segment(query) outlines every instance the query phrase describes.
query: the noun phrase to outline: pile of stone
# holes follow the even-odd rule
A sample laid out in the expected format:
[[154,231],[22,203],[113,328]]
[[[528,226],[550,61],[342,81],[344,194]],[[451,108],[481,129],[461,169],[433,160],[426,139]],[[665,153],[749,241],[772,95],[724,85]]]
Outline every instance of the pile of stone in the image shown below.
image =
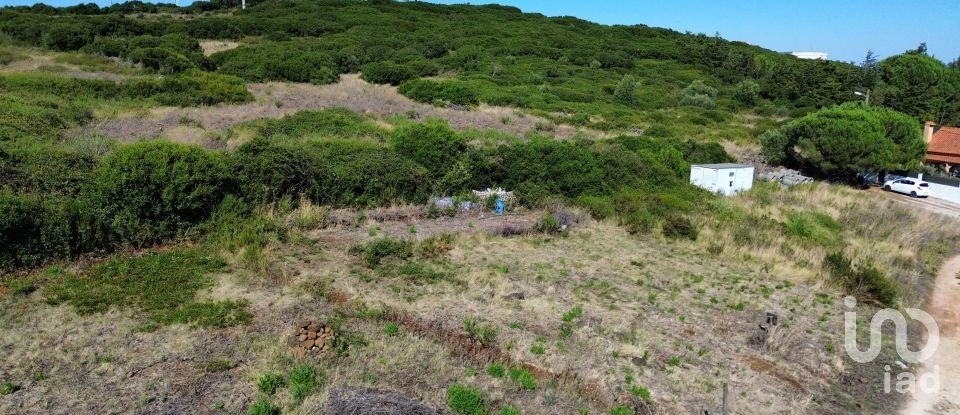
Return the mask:
[[760,179],[770,181],[778,182],[788,187],[794,185],[812,182],[815,180],[811,177],[805,176],[798,171],[794,170],[781,168],[781,169],[774,170],[762,173],[757,177]]
[[309,355],[314,355],[323,353],[333,348],[336,334],[331,326],[323,325],[313,320],[303,320],[295,326],[295,332],[288,339],[288,344],[293,347],[295,353],[298,358],[303,358]]

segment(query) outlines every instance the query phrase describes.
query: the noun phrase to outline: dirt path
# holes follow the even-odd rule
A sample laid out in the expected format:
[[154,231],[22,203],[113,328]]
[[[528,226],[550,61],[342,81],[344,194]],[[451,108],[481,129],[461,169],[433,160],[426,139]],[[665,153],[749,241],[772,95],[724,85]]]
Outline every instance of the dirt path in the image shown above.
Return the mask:
[[940,337],[939,347],[934,356],[927,361],[920,373],[925,374],[937,368],[939,369],[940,389],[938,393],[928,393],[918,390],[901,415],[960,414],[960,358],[960,329],[960,286],[958,276],[960,272],[960,254],[947,260],[940,269],[928,309],[939,325]]

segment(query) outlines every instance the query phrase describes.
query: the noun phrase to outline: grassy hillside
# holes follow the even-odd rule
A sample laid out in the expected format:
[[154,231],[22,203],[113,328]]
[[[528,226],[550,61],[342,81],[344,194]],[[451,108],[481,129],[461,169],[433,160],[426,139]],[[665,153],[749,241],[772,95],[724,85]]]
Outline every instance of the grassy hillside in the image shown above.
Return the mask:
[[[110,6],[0,8],[0,323],[5,329],[0,346],[11,358],[0,361],[0,411],[43,413],[61,407],[77,412],[347,413],[380,407],[406,408],[406,413],[515,414],[652,414],[715,411],[724,383],[731,387],[734,413],[891,413],[903,397],[878,394],[874,387],[893,355],[890,346],[876,365],[852,365],[842,351],[842,296],[857,295],[863,314],[877,306],[922,306],[940,261],[956,250],[960,227],[943,217],[904,208],[873,193],[824,184],[784,189],[766,182],[735,198],[721,198],[688,184],[689,164],[736,161],[725,149],[754,153],[758,136],[794,116],[855,98],[849,91],[869,84],[869,71],[844,63],[804,61],[755,46],[645,26],[604,26],[569,17],[550,18],[500,6],[441,6],[416,1],[260,1],[243,11],[228,2],[197,3],[187,8],[133,2]],[[481,199],[471,191],[491,187],[514,191],[503,216],[493,215],[494,199]],[[295,337],[314,320],[335,333],[321,350],[313,338]],[[781,325],[760,333],[767,312],[779,314]],[[445,196],[461,209],[430,202]]]

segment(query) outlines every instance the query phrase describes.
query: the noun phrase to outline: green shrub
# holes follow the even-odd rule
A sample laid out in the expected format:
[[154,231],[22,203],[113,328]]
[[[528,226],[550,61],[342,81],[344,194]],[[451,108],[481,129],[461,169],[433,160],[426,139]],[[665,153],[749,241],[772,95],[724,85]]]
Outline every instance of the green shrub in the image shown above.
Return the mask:
[[0,395],[8,395],[12,394],[21,389],[19,385],[8,381],[3,383],[0,387]]
[[470,415],[482,415],[486,413],[485,408],[485,404],[480,390],[475,388],[464,386],[457,384],[453,384],[447,390],[447,398],[448,404],[453,412],[457,414]]
[[789,215],[786,222],[783,225],[783,231],[785,235],[799,240],[806,243],[810,243],[821,246],[830,246],[838,244],[843,241],[841,233],[844,228],[836,220],[825,214],[818,212],[800,212]]
[[542,343],[537,342],[532,345],[530,351],[532,353],[535,355],[541,355],[545,354],[546,350],[544,344]]
[[511,406],[506,406],[502,408],[501,408],[497,415],[521,415],[521,412],[517,409]]
[[283,136],[290,138],[301,138],[311,136],[336,137],[344,139],[363,138],[368,138],[379,142],[385,140],[386,132],[369,119],[345,108],[328,108],[321,110],[300,111],[294,114],[285,116],[279,119],[271,119],[261,120],[254,123],[258,130],[266,137]]
[[707,85],[701,80],[696,80],[681,91],[681,104],[684,105],[701,107],[710,109],[716,106],[715,100],[717,93],[716,89]]
[[338,79],[335,60],[328,54],[316,49],[309,41],[297,41],[295,42],[270,42],[253,45],[246,45],[212,55],[210,59],[218,68],[218,72],[236,76],[251,82],[283,81],[319,84],[335,83]]
[[422,123],[412,124],[399,127],[391,134],[390,145],[399,154],[426,168],[432,178],[438,179],[453,167],[455,163],[463,157],[467,147],[466,142],[442,120],[429,120]]
[[380,84],[388,84],[397,86],[406,81],[417,77],[417,72],[405,65],[388,62],[377,62],[368,64],[363,66],[361,74],[361,78],[371,83]]
[[296,402],[302,402],[308,396],[313,393],[318,386],[323,383],[324,374],[311,365],[307,364],[302,364],[291,370],[289,377],[289,388],[293,397]]
[[882,306],[889,307],[895,307],[899,297],[898,288],[882,271],[870,264],[861,264],[855,267],[852,261],[841,252],[834,252],[824,256],[823,265],[830,274],[832,279],[849,294],[858,296],[858,299],[865,301],[872,301]]
[[0,190],[0,270],[9,270],[20,267],[36,266],[51,258],[67,258],[103,245],[106,239],[102,225],[85,206],[69,198],[45,197],[26,194],[18,194],[5,190]]
[[743,80],[737,84],[734,94],[734,99],[744,104],[752,106],[756,104],[760,94],[761,88],[759,84],[751,80]]
[[536,389],[537,384],[536,379],[529,370],[521,368],[511,368],[509,371],[509,378],[520,386],[524,390],[532,391]]
[[247,411],[247,415],[280,415],[281,411],[273,402],[266,398],[260,398],[250,405]]
[[625,405],[618,405],[610,410],[609,414],[612,415],[633,415],[634,411],[629,407]]
[[399,332],[399,328],[397,324],[392,322],[389,322],[385,325],[384,330],[385,334],[389,336],[396,336]]
[[572,322],[577,319],[581,317],[583,313],[583,306],[579,304],[567,312],[562,315],[562,321],[567,322]]
[[229,158],[230,170],[238,184],[241,195],[251,202],[260,204],[276,202],[282,199],[298,200],[300,195],[305,195],[315,200],[320,199],[318,184],[319,180],[325,173],[318,163],[302,152],[292,147],[275,144],[264,138],[257,138],[240,146]]
[[662,227],[663,235],[669,238],[680,239],[680,238],[692,240],[696,240],[699,232],[697,228],[687,217],[676,215],[670,215],[665,218]]
[[301,150],[310,156],[314,163],[323,165],[329,174],[322,177],[318,187],[324,190],[318,203],[342,206],[380,206],[396,202],[425,203],[428,195],[427,191],[430,187],[427,172],[423,167],[389,149],[380,146],[349,141],[328,141],[311,143]]
[[534,230],[538,232],[552,234],[561,232],[562,227],[559,221],[554,214],[549,213],[545,213],[539,217],[534,225]]
[[398,240],[387,238],[382,238],[360,245],[355,245],[349,249],[351,254],[361,256],[367,266],[371,268],[377,267],[385,259],[391,258],[398,260],[405,260],[413,257],[413,243],[406,240]]
[[487,372],[489,375],[495,378],[500,378],[504,377],[506,373],[505,369],[503,365],[499,363],[493,363],[488,367]]
[[600,220],[609,218],[616,215],[616,210],[610,197],[582,195],[576,199],[576,204],[585,208],[594,219]]
[[439,233],[418,242],[414,249],[415,256],[420,259],[425,260],[435,260],[441,258],[454,248],[454,244],[457,236],[451,233]]
[[421,79],[404,81],[398,88],[398,92],[417,102],[428,103],[433,103],[439,101],[446,101],[454,104],[465,105],[475,105],[479,104],[479,95],[473,88],[464,83],[456,81],[437,81]]
[[484,325],[472,318],[464,318],[464,327],[468,335],[475,340],[479,341],[481,344],[488,345],[492,343],[496,335],[496,328],[491,325]]
[[267,373],[260,376],[257,381],[258,390],[262,393],[269,395],[275,394],[278,389],[284,386],[284,380],[281,375],[274,373]]
[[222,198],[228,182],[221,157],[197,147],[158,141],[135,143],[122,147],[102,160],[96,170],[94,183],[89,196],[90,201],[121,241],[134,246],[144,246],[173,238],[205,219]]
[[639,397],[645,401],[651,401],[651,393],[649,389],[645,387],[637,385],[631,385],[631,393],[635,396]]
[[635,95],[636,81],[632,75],[626,74],[623,77],[616,86],[613,94],[614,100],[620,103],[631,105],[635,102]]

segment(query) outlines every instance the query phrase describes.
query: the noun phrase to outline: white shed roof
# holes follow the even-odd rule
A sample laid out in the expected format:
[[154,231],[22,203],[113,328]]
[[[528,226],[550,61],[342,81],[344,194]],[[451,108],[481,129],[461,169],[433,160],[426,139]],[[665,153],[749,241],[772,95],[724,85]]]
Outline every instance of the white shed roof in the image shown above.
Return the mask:
[[717,164],[698,164],[690,166],[692,167],[699,167],[718,170],[724,169],[747,168],[753,168],[753,165],[746,164],[724,163]]

